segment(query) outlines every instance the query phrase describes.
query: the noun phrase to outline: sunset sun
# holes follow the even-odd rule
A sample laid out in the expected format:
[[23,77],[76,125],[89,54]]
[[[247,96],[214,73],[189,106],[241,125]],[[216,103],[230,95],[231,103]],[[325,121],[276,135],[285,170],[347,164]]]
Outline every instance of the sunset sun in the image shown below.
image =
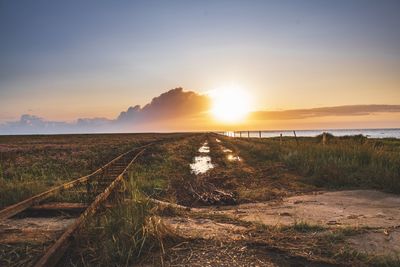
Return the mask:
[[232,86],[230,87],[224,87],[213,90],[210,94],[212,101],[212,107],[211,112],[214,117],[218,120],[222,122],[231,123],[239,122],[245,119],[246,115],[249,113],[251,104],[250,95],[246,91],[242,89],[237,87]]

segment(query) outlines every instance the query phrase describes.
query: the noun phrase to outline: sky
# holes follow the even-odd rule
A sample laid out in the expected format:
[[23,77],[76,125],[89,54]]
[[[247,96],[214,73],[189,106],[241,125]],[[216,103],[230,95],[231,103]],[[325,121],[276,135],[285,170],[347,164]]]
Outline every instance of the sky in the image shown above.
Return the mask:
[[[400,102],[400,1],[343,1],[284,1],[101,1],[43,1],[12,1],[0,0],[0,129],[23,120],[22,114],[48,122],[76,124],[80,118],[111,120],[118,120],[120,113],[136,105],[144,106],[160,95],[174,88],[183,87],[185,92],[192,91],[200,95],[222,87],[239,86],[252,96],[252,112],[281,112],[343,106],[362,106],[366,111],[360,115],[339,116],[334,113],[329,116],[287,118],[279,120],[267,116],[262,120],[247,121],[246,127],[281,128],[301,127],[308,128],[329,127],[335,128],[350,127],[353,120],[361,127],[400,127],[398,111],[376,110],[372,105],[389,105],[396,107]],[[192,128],[182,127],[177,123],[173,130],[192,129],[224,128],[223,123],[211,122],[204,117],[204,124]],[[171,130],[158,122],[150,128],[156,130]],[[144,126],[131,129],[148,129]],[[114,131],[121,129],[115,126]]]

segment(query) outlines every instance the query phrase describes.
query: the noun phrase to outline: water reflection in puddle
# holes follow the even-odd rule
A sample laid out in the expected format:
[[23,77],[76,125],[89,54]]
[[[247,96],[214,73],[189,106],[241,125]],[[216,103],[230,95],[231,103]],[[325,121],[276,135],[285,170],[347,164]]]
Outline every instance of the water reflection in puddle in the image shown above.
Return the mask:
[[238,156],[234,156],[236,155],[229,154],[227,157],[229,161],[241,161],[241,158]]
[[196,156],[194,159],[194,163],[190,164],[190,167],[192,171],[192,173],[197,174],[195,175],[201,174],[206,172],[210,169],[214,168],[214,166],[211,162],[211,158],[208,156]]
[[[214,166],[211,162],[211,160],[210,156],[200,155],[202,156],[196,156],[194,159],[194,163],[190,163],[191,172],[197,175],[202,174],[213,168],[214,168]],[[197,152],[202,153],[209,153],[210,149],[206,140]]]
[[220,143],[221,141],[222,140],[216,139],[216,142]]
[[232,150],[227,148],[223,146],[221,146],[222,151],[225,153],[230,153],[227,155],[227,159],[230,161],[241,161],[241,158],[240,157],[233,154],[232,153],[233,151]]
[[204,142],[202,146],[200,147],[198,151],[201,153],[209,153],[210,151],[210,149],[208,145],[208,142]]

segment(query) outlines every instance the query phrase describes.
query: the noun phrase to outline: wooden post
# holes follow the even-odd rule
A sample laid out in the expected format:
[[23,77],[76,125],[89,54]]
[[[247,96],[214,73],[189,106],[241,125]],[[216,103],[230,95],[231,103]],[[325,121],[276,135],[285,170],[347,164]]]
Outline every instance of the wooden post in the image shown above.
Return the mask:
[[248,132],[248,138],[250,138],[250,133],[249,135],[250,132],[248,130],[247,134]]
[[282,145],[282,132],[280,135],[280,145]]
[[297,145],[298,147],[299,144],[296,133],[297,132],[293,131]]
[[261,131],[259,131],[259,138],[261,138]]
[[325,147],[326,141],[326,132],[323,132],[323,139],[322,137],[323,144]]
[[242,136],[242,131],[238,132],[240,133],[240,139]]

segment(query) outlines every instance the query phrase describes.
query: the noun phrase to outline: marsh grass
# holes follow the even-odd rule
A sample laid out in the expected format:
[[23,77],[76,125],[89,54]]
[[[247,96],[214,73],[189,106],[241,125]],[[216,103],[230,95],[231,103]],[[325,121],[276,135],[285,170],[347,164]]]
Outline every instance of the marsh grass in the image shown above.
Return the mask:
[[299,144],[298,146],[293,138],[285,138],[281,145],[278,139],[246,140],[230,139],[232,143],[238,147],[242,154],[255,165],[259,166],[276,162],[283,162],[289,169],[298,173],[304,177],[306,182],[322,187],[333,188],[369,188],[385,190],[389,192],[400,193],[400,140],[395,139],[373,140],[360,136],[342,138],[332,137],[326,145],[321,144],[320,138],[299,138]]
[[191,174],[189,165],[198,153],[197,151],[204,139],[203,135],[195,135],[197,136],[182,139],[173,142],[169,142],[158,146],[151,146],[138,160],[136,166],[132,170],[132,174],[136,180],[141,182],[141,189],[144,194],[150,197],[162,199],[175,203],[181,203],[186,201],[189,197],[186,187],[188,184],[195,183],[195,175]]
[[307,222],[303,221],[297,221],[293,224],[295,225],[290,226],[292,229],[298,232],[317,232],[326,230],[325,227],[322,226],[317,224],[311,224]]
[[127,190],[123,195],[124,197],[113,203],[113,207],[105,210],[100,214],[88,222],[80,233],[77,242],[68,257],[68,265],[75,266],[131,266],[139,261],[142,257],[155,250],[163,251],[163,237],[166,231],[160,219],[155,213],[155,207],[142,192],[143,188],[147,185],[141,180],[137,180],[131,171],[125,185]]
[[192,143],[198,145],[197,137],[170,142],[156,146],[149,147],[130,168],[124,184],[125,191],[122,195],[111,197],[117,201],[112,202],[113,208],[107,209],[87,223],[79,235],[76,245],[64,259],[68,259],[67,266],[131,266],[145,259],[150,255],[159,255],[157,262],[163,262],[165,236],[174,237],[163,224],[159,216],[159,209],[149,201],[149,197],[165,197],[170,187],[170,180],[176,179],[178,175],[184,175],[188,173],[188,161],[182,159],[192,155]]
[[173,134],[158,135],[156,134],[100,134],[96,135],[65,135],[43,136],[0,136],[0,209],[4,207],[15,203],[32,196],[52,187],[80,177],[88,174],[100,167],[114,158],[118,155],[134,147],[156,140],[176,136]]

